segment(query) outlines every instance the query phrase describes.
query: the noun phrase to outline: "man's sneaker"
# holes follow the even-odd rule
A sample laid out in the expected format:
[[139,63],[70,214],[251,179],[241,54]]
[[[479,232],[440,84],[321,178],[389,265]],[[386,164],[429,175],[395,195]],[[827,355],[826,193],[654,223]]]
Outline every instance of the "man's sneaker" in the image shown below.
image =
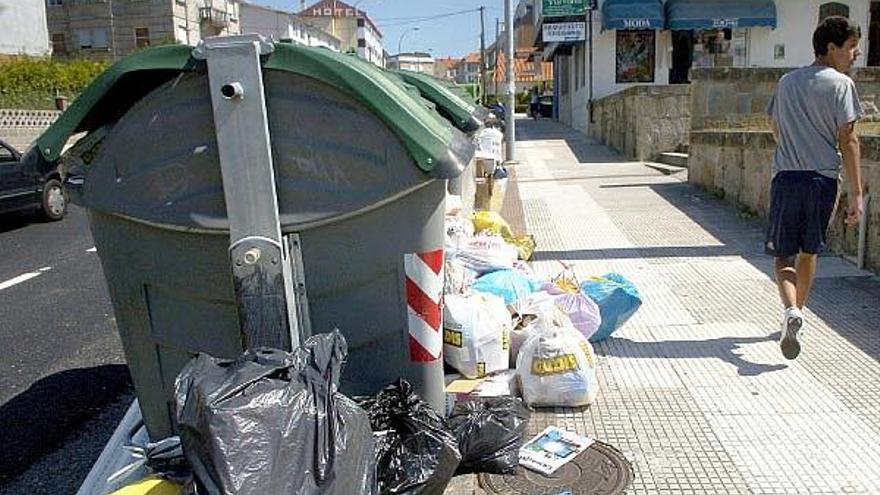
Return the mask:
[[801,350],[800,339],[800,335],[804,327],[804,317],[801,311],[795,307],[786,309],[782,324],[782,329],[780,341],[780,348],[783,355],[787,360],[792,360],[797,358]]

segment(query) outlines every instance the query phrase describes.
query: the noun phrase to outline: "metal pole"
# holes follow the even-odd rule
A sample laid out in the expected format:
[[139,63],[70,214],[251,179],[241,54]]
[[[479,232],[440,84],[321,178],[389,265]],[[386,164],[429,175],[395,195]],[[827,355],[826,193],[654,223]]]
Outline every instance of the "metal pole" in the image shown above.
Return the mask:
[[588,122],[592,124],[593,122],[593,100],[594,96],[593,83],[593,9],[591,4],[588,11],[588,16],[589,60],[589,89],[588,112]]
[[481,36],[480,37],[480,100],[483,105],[487,104],[486,93],[487,88],[486,77],[486,68],[485,35],[485,7],[481,6],[479,9],[480,13]]
[[514,23],[514,19],[513,0],[505,0],[505,13],[506,47],[505,51],[506,55],[506,61],[507,101],[505,106],[506,148],[506,161],[511,162],[515,161],[515,123],[514,119],[515,101],[514,51],[514,35],[513,31]]

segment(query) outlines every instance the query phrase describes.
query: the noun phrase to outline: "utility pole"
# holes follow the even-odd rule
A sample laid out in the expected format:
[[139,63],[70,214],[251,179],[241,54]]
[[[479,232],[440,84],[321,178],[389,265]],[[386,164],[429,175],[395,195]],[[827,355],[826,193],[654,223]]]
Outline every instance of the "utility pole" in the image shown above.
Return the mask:
[[500,40],[500,29],[501,23],[500,19],[496,17],[496,21],[495,42],[493,71],[492,72],[493,76],[492,78],[493,92],[497,101],[498,93],[498,82],[497,67],[498,55],[501,47]]
[[589,80],[588,84],[589,88],[588,113],[588,121],[591,125],[594,121],[593,116],[593,101],[594,97],[593,80],[593,11],[595,7],[594,2],[591,0],[588,5],[588,27],[589,49],[588,53],[589,75]]
[[514,118],[515,102],[514,54],[514,35],[513,31],[514,19],[513,0],[505,0],[506,67],[507,97],[507,101],[505,106],[506,148],[506,163],[515,163],[515,122]]
[[480,43],[480,49],[481,53],[480,60],[480,102],[485,105],[487,103],[486,94],[487,85],[486,82],[486,68],[485,35],[485,23],[484,21],[485,7],[481,6],[479,9],[480,13],[481,34]]
[[113,4],[112,0],[108,0],[109,29],[110,33],[111,57],[114,62],[117,60],[117,51],[115,31],[115,24],[113,10]]

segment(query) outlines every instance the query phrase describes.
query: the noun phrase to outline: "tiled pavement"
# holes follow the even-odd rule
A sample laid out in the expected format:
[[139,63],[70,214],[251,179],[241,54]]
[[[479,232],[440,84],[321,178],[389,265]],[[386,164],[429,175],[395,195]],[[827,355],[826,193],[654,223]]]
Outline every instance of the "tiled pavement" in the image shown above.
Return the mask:
[[[772,259],[762,254],[762,227],[758,221],[743,217],[735,208],[689,186],[684,176],[666,176],[639,163],[625,162],[611,150],[556,122],[519,121],[514,196],[518,203],[506,209],[513,222],[535,236],[539,247],[532,266],[548,277],[560,271],[559,259],[573,264],[580,278],[612,271],[624,274],[640,288],[645,305],[614,337],[597,346],[601,392],[596,404],[584,410],[541,410],[534,413],[530,430],[536,432],[551,423],[596,438],[620,449],[633,464],[636,477],[629,494],[880,494],[880,324],[880,281],[834,257],[823,258],[808,313],[809,330],[803,353],[796,362],[784,361],[776,344],[781,310],[771,274]],[[473,489],[462,487],[449,492],[470,493]]]

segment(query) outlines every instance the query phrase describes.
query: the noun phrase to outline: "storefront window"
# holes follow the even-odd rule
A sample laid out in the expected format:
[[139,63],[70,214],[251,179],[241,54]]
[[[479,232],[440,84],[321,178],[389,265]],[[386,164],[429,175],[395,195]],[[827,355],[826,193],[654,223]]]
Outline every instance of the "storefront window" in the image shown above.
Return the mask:
[[655,30],[617,30],[616,57],[616,83],[649,83],[654,82],[655,62]]
[[747,29],[707,29],[705,30],[695,30],[694,34],[693,57],[693,67],[743,67],[747,65]]

